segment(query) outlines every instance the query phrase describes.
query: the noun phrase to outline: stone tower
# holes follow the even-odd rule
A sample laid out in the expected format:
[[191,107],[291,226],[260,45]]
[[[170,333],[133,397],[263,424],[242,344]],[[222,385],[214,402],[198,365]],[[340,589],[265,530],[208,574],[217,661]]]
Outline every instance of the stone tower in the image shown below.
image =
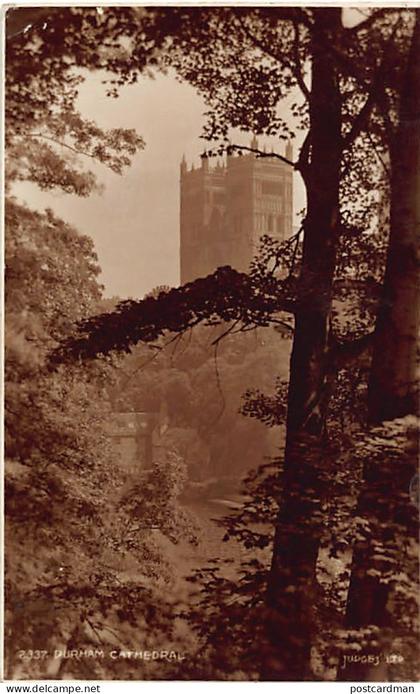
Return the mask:
[[[200,169],[188,168],[184,157],[181,164],[180,248],[181,284],[212,273],[219,266],[228,265],[245,272],[256,251],[260,237],[266,233],[281,240],[291,235],[293,206],[292,167],[276,158],[258,158],[251,153],[242,156],[234,155],[228,156],[226,164],[210,167],[208,157],[202,156]],[[287,159],[292,159],[293,154],[289,143],[286,153]],[[250,147],[257,149],[259,144],[254,137]]]

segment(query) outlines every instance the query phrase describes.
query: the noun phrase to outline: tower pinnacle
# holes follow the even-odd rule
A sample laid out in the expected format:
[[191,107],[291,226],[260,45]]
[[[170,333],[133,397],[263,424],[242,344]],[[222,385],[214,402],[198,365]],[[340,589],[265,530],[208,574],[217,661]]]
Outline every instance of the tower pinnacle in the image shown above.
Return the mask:
[[209,162],[207,152],[204,152],[201,156],[201,166],[203,171],[208,171],[209,169]]
[[286,153],[285,151],[286,157],[289,161],[293,161],[293,146],[291,141],[289,140],[286,145]]

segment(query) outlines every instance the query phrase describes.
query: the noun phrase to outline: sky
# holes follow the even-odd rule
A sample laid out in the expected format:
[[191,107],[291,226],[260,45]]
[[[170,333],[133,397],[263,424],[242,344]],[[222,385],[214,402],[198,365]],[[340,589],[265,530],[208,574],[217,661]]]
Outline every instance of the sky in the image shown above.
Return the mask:
[[[177,286],[179,282],[179,164],[184,153],[189,164],[199,165],[199,154],[208,146],[200,137],[204,120],[205,103],[190,85],[177,81],[174,76],[157,75],[155,79],[145,78],[136,85],[124,87],[118,99],[107,98],[101,74],[87,73],[85,83],[80,87],[78,107],[83,116],[96,121],[103,128],[120,127],[135,128],[147,145],[133,160],[132,166],[120,177],[99,164],[93,168],[105,190],[86,198],[60,192],[42,192],[30,183],[18,184],[14,193],[30,206],[39,209],[50,207],[62,218],[93,238],[102,271],[100,279],[105,287],[105,296],[113,296],[139,298],[159,285]],[[294,207],[296,212],[304,206],[303,188],[296,174]],[[277,151],[284,152],[284,144],[266,138],[267,145],[274,144]],[[251,135],[235,137],[235,142],[248,143]]]

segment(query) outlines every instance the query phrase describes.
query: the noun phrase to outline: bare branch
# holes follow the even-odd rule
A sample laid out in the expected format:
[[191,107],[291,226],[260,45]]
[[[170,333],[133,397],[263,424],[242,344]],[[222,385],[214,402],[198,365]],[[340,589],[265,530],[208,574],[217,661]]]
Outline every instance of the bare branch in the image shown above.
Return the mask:
[[347,149],[350,147],[367,123],[375,105],[379,104],[379,97],[383,95],[384,89],[384,79],[387,72],[390,52],[388,48],[391,44],[394,38],[397,28],[401,22],[399,18],[394,25],[391,33],[384,47],[382,60],[376,71],[371,83],[367,99],[357,115],[353,120],[352,126],[343,141],[343,150]]
[[368,15],[366,19],[360,22],[352,27],[345,29],[345,32],[350,35],[354,35],[370,29],[373,24],[377,21],[384,18],[389,14],[395,11],[396,7],[382,7],[384,8],[379,8],[369,15]]
[[87,623],[90,627],[96,636],[99,642],[99,643],[103,645],[104,643],[101,638],[101,636],[96,627],[91,621],[89,618],[85,617],[85,619]]
[[288,331],[293,332],[294,332],[294,327],[290,324],[286,323],[286,322],[279,319],[277,319],[271,318],[269,322],[274,323],[282,326],[286,328]]
[[50,136],[45,135],[41,133],[29,133],[24,136],[34,139],[35,138],[41,138],[52,142],[58,145],[71,151],[76,154],[85,156],[95,160],[95,161],[99,161],[98,158],[88,152],[79,149],[72,146],[65,142],[56,139]]
[[387,165],[382,155],[378,149],[376,145],[372,139],[371,134],[368,130],[367,132],[368,138],[375,153],[378,159],[382,165],[384,170],[390,180],[391,174],[390,168]]
[[232,144],[227,147],[228,150],[248,151],[248,152],[256,154],[258,158],[276,158],[291,166],[295,169],[297,169],[297,163],[290,160],[276,152],[265,152],[259,149],[246,146],[238,145],[232,145]]
[[309,165],[310,143],[311,145],[310,135],[310,131],[309,129],[301,148],[298,160],[295,166],[296,170],[300,171],[304,179]]
[[304,80],[299,51],[300,30],[299,25],[295,20],[293,23],[294,35],[293,46],[294,66],[294,70],[292,66],[293,73],[302,92],[305,98],[309,101],[311,96],[310,91],[306,85]]
[[230,334],[239,323],[239,319],[233,322],[233,323],[229,328],[224,331],[216,338],[211,342],[211,345],[216,345],[225,337]]
[[216,415],[215,420],[211,422],[211,426],[217,423],[223,414],[225,410],[226,405],[226,401],[224,393],[221,384],[220,374],[218,366],[218,342],[214,346],[214,362],[217,388],[219,392],[222,402],[221,408],[220,412]]

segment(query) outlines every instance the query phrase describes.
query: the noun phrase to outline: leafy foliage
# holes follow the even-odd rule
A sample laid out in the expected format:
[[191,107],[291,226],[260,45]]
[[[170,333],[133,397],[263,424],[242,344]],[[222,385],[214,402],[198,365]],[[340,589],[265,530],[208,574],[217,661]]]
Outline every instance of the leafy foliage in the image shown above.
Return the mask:
[[82,159],[86,157],[104,165],[117,174],[121,174],[126,166],[130,165],[132,156],[145,144],[134,130],[118,129],[104,131],[94,123],[83,118],[75,110],[68,110],[49,117],[45,124],[40,124],[36,130],[32,128],[9,136],[6,163],[9,183],[13,181],[29,181],[35,183],[43,190],[49,190],[56,187],[67,193],[73,193],[80,196],[86,196],[95,190],[100,190],[94,174],[82,165]]
[[[99,677],[119,671],[122,677],[139,670],[128,663],[110,661],[107,649],[137,645],[139,628],[148,632],[144,646],[153,643],[153,635],[168,648],[175,629],[167,617],[166,606],[157,607],[161,588],[175,579],[164,556],[165,538],[195,540],[192,519],[179,511],[176,500],[180,492],[179,459],[164,461],[137,495],[137,504],[152,505],[159,528],[159,538],[149,523],[139,529],[135,511],[124,501],[132,483],[121,472],[106,429],[111,410],[108,395],[116,360],[108,359],[87,367],[77,364],[49,371],[45,357],[62,340],[73,334],[74,324],[96,311],[103,290],[97,279],[100,270],[90,237],[83,236],[48,210],[44,213],[32,211],[9,196],[6,205],[6,461],[5,472],[7,571],[6,578],[6,664],[8,677]],[[120,174],[144,142],[134,131],[121,129],[106,131],[79,116],[74,107],[80,76],[74,74],[63,52],[64,44],[52,42],[41,60],[42,46],[36,37],[17,32],[8,44],[6,118],[8,192],[18,180],[31,181],[43,189],[58,189],[86,196],[97,186],[94,174],[80,165],[83,157],[103,164]],[[54,650],[104,648],[105,661],[54,659]],[[20,655],[36,645],[50,656],[33,662]],[[157,510],[155,500],[164,489],[171,502]],[[156,676],[156,664],[146,665],[144,676]]]
[[76,365],[51,371],[45,368],[47,353],[60,338],[71,333],[74,321],[89,314],[97,304],[101,291],[96,279],[99,270],[91,242],[48,212],[40,215],[10,201],[7,206],[8,230],[6,248],[7,277],[6,430],[6,466],[5,471],[7,567],[6,598],[7,670],[10,677],[78,676],[93,677],[114,672],[113,662],[106,660],[99,672],[99,661],[71,663],[50,657],[35,663],[19,660],[19,651],[32,649],[34,643],[51,654],[57,649],[127,646],[136,643],[139,625],[168,644],[170,639],[166,607],[157,610],[156,590],[173,581],[173,573],[164,557],[164,546],[156,537],[150,519],[159,527],[159,536],[177,542],[183,537],[190,542],[197,541],[191,518],[180,510],[176,502],[183,485],[182,464],[177,458],[164,460],[146,475],[134,492],[120,470],[106,431],[111,408],[107,393],[113,374],[112,362],[92,364],[89,369]]

